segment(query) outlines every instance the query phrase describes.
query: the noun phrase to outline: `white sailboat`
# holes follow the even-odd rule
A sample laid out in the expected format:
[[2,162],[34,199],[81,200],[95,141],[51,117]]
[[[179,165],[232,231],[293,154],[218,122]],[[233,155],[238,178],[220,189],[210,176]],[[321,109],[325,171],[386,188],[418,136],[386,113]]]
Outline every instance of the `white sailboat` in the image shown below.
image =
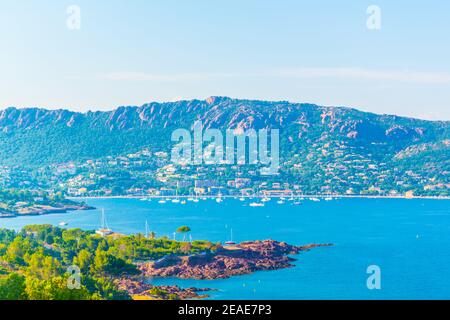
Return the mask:
[[178,198],[178,194],[179,184],[177,181],[176,194],[176,198],[174,199],[172,199],[172,203],[180,203],[180,199]]
[[222,203],[223,201],[221,193],[220,192],[217,198],[216,199],[217,204],[218,203]]
[[146,219],[145,226],[145,238],[147,238],[148,240],[149,236],[149,231],[148,222]]
[[233,229],[231,229],[230,232],[230,241],[226,241],[225,244],[228,245],[232,245],[236,244],[233,240]]
[[101,228],[97,230],[96,229],[96,234],[103,236],[111,235],[113,232],[109,227],[107,223],[106,216],[104,210],[105,209],[102,209],[101,222]]

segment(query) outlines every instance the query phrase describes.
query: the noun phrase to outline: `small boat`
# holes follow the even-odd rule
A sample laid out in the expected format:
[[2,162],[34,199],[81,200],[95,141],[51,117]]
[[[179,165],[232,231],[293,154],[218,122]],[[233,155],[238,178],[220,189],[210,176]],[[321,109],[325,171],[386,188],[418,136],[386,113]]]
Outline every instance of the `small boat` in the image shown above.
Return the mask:
[[104,210],[105,209],[102,209],[101,220],[101,228],[97,230],[96,229],[96,234],[101,235],[99,236],[105,237],[109,235],[113,234],[113,232],[109,227],[107,222],[106,217]]
[[246,198],[242,197],[238,199],[240,200],[239,201],[243,202],[246,200],[244,199]]
[[149,238],[149,229],[148,222],[146,219],[145,226],[145,238],[149,239],[147,238]]
[[66,226],[69,225],[67,224],[69,223],[62,221],[64,222],[60,222],[59,225],[59,226],[63,226],[61,227]]
[[190,197],[187,199],[187,201],[192,202],[195,200],[194,198]]
[[316,198],[310,198],[310,200],[316,202],[320,202],[320,199]]
[[276,204],[280,204],[281,205],[286,203],[282,200],[280,200],[276,202],[278,203]]
[[296,205],[300,205],[303,204],[299,201],[296,201],[292,204]]
[[331,197],[327,197],[326,196],[325,201],[331,201],[334,199]]
[[198,203],[199,201],[199,199],[198,198],[194,198],[192,201],[195,203]]
[[264,203],[258,202],[253,202],[248,206],[253,207],[264,207],[265,205]]
[[166,200],[162,199],[157,202],[160,204],[165,204],[166,202]]
[[260,201],[264,202],[268,202],[272,199],[268,197],[267,197],[265,197]]
[[180,203],[180,199],[178,197],[178,182],[177,184],[176,195],[175,199],[170,200],[173,202],[171,203]]
[[181,202],[182,205],[184,205],[188,203],[184,200],[182,201]]
[[220,197],[218,198],[216,198],[216,202],[218,203],[222,203],[223,201],[224,200]]
[[226,241],[225,244],[228,245],[233,245],[237,244],[233,241],[233,231],[231,228],[230,233],[231,233],[230,240],[231,241]]

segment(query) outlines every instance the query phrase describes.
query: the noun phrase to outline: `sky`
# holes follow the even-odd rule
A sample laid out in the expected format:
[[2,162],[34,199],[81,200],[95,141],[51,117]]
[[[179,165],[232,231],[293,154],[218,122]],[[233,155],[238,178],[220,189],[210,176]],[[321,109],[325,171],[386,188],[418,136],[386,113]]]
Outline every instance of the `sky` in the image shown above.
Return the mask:
[[417,1],[345,0],[341,1],[259,0],[95,0],[20,0],[0,0],[0,109],[11,107],[41,107],[50,109],[93,110],[110,110],[123,105],[141,105],[148,102],[226,96],[237,98],[314,103],[326,106],[347,106],[370,112],[401,115],[433,120],[450,120],[450,2],[441,0]]

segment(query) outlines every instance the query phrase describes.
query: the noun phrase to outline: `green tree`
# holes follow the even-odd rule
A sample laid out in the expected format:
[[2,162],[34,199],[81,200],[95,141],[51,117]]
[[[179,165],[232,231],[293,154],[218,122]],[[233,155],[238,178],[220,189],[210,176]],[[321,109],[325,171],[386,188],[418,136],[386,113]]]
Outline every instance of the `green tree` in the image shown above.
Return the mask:
[[92,255],[88,250],[84,249],[83,249],[79,251],[78,255],[74,258],[73,263],[75,265],[79,267],[82,272],[86,272],[88,271],[90,266],[92,263]]
[[2,279],[0,277],[0,300],[21,300],[26,299],[27,296],[25,292],[25,277],[16,273],[12,273]]
[[91,298],[89,291],[83,286],[79,289],[69,289],[67,277],[58,276],[47,280],[42,280],[35,278],[31,277],[27,277],[26,282],[26,287],[25,291],[29,300],[87,300]]
[[183,226],[179,227],[176,231],[178,233],[184,234],[183,235],[183,241],[185,241],[186,235],[186,234],[190,232],[192,230],[187,226]]
[[49,279],[56,276],[60,273],[61,269],[61,265],[59,261],[51,256],[45,255],[44,250],[41,248],[27,258],[28,267],[27,270],[27,274],[36,277],[40,279]]

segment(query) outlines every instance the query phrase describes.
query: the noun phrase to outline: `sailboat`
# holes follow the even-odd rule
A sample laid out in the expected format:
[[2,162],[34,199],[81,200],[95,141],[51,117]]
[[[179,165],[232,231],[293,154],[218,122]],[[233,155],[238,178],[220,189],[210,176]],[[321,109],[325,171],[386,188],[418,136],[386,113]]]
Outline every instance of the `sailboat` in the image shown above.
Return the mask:
[[217,198],[216,199],[217,204],[218,203],[222,203],[223,201],[221,193],[220,192]]
[[176,196],[176,198],[174,199],[172,199],[172,203],[180,203],[180,199],[178,197],[178,191],[179,185],[177,181]]
[[230,241],[226,241],[225,244],[228,245],[232,245],[236,244],[233,240],[233,231],[231,228],[230,232],[231,234]]
[[96,229],[96,234],[103,236],[111,235],[113,232],[108,226],[105,214],[104,209],[102,209],[101,222],[101,228],[97,230]]
[[149,233],[148,222],[146,219],[145,226],[145,238],[149,239],[147,238],[149,238]]

